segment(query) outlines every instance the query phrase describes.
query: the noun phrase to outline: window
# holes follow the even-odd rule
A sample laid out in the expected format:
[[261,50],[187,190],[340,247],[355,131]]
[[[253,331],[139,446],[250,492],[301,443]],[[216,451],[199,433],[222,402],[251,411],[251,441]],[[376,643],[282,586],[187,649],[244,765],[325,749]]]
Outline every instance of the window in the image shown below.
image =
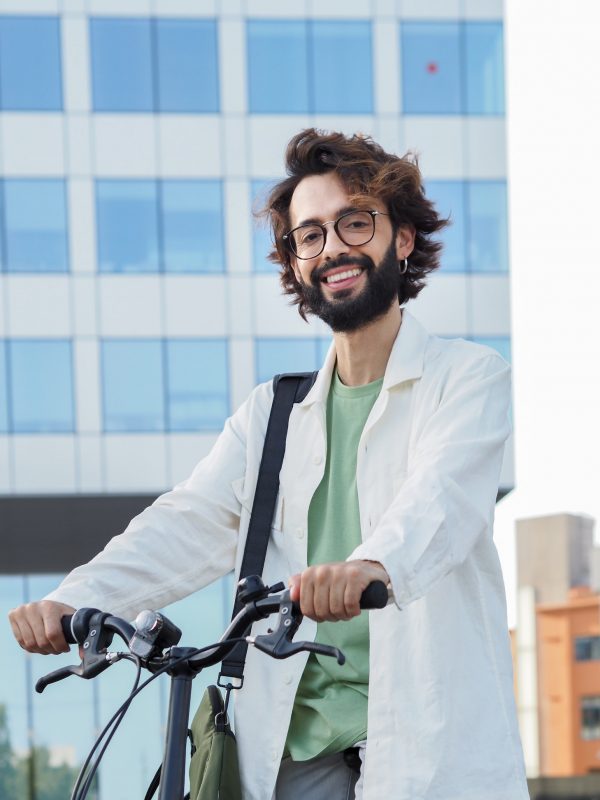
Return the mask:
[[401,25],[402,79],[403,109],[405,114],[458,114],[499,115],[504,113],[504,75],[502,22],[450,22],[406,22]]
[[256,340],[255,346],[257,382],[270,381],[276,374],[292,372],[309,372],[320,368],[322,361],[323,351],[327,352],[330,340],[328,339],[302,338],[264,338]]
[[0,433],[7,433],[9,429],[8,399],[7,388],[7,375],[6,352],[6,342],[0,339]]
[[[273,246],[271,236],[270,226],[266,220],[253,218],[253,269],[257,272],[276,272],[278,269],[277,265],[267,260],[267,256]],[[273,181],[261,180],[253,180],[251,183],[251,199],[253,211],[261,208],[264,206],[268,193],[273,185]]]
[[104,431],[110,432],[195,431],[220,430],[229,412],[227,343],[223,340],[171,340],[145,339],[141,340],[104,340],[102,346]]
[[14,433],[45,433],[72,432],[74,428],[74,408],[71,342],[63,340],[55,340],[45,341],[20,339],[8,341],[8,375],[9,399],[12,421],[12,429]]
[[252,113],[373,113],[371,26],[367,21],[293,21],[250,20],[247,25],[249,108]]
[[2,198],[0,205],[2,233],[4,270],[10,272],[68,272],[67,218],[65,186],[64,181],[52,179],[7,179],[1,182],[0,191]]
[[216,23],[211,20],[184,19],[110,18],[97,17],[90,20],[93,103],[94,110],[102,112],[215,112],[219,109],[218,88],[218,61]]
[[225,340],[202,341],[196,340],[173,340],[167,342],[168,386],[168,427],[170,431],[217,430],[221,429],[229,413],[227,344]]
[[440,237],[444,247],[441,258],[442,268],[445,272],[500,273],[508,272],[508,230],[506,184],[502,181],[429,181],[426,187],[427,193],[441,215],[450,218],[450,225],[440,233]]
[[158,272],[217,273],[225,270],[222,189],[220,181],[200,180],[179,180],[158,182],[143,180],[98,180],[96,186],[99,272]]
[[581,738],[585,740],[600,739],[600,696],[582,697],[580,702],[581,714]]
[[577,637],[575,640],[575,657],[576,661],[600,660],[600,637],[596,636],[591,637]]
[[57,17],[33,16],[0,16],[0,109],[11,111],[62,111],[62,88],[59,21]]

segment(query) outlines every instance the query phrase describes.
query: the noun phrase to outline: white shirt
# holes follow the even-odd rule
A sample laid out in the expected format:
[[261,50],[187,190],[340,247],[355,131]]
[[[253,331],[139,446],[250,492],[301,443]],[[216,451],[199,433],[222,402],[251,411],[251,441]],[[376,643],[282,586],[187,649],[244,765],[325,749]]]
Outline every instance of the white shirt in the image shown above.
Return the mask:
[[[382,388],[361,435],[357,460],[357,484],[363,542],[349,558],[381,561],[390,577],[396,603],[370,614],[370,672],[367,757],[364,778],[363,800],[529,800],[517,726],[503,581],[491,530],[504,444],[509,432],[510,369],[496,352],[474,343],[431,337],[407,311],[389,359]],[[234,568],[240,567],[272,396],[271,383],[259,385],[226,425],[215,446],[188,479],[144,511],[90,563],[73,571],[49,598],[77,606],[96,606],[130,618],[143,608],[158,608],[193,592]],[[310,501],[323,475],[326,455],[326,401],[336,354],[332,348],[312,390],[291,414],[276,510],[263,576],[270,584],[306,569],[307,518]],[[295,696],[307,654],[279,662],[249,647],[243,688],[236,693],[236,732],[245,800],[271,800]],[[295,639],[315,639],[316,623],[305,618]],[[253,634],[266,631],[267,620],[255,624]]]

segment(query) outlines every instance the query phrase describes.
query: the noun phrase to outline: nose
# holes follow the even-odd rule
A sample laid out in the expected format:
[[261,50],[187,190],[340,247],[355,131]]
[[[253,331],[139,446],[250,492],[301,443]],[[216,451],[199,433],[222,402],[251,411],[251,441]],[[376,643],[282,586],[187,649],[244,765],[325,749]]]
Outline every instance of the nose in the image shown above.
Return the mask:
[[338,235],[335,229],[333,221],[332,223],[326,223],[327,234],[323,251],[321,254],[321,260],[332,260],[343,254],[347,254],[349,251],[349,247]]

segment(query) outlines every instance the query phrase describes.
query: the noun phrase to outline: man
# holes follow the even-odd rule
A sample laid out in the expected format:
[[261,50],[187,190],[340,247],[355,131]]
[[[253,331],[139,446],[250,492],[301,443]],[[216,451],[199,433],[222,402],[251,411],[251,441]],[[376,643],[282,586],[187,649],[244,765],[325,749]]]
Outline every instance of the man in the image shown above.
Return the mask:
[[[334,344],[311,392],[292,410],[276,510],[263,575],[269,583],[286,576],[306,616],[298,636],[337,644],[350,656],[344,669],[312,655],[277,663],[250,648],[243,687],[236,696],[236,726],[244,795],[251,800],[362,797],[366,800],[524,800],[528,797],[516,721],[502,577],[492,537],[492,523],[504,442],[508,434],[509,368],[494,351],[462,340],[446,341],[430,336],[401,306],[420,292],[427,274],[437,267],[440,245],[431,237],[445,225],[424,195],[419,170],[411,160],[390,155],[368,138],[308,130],[294,137],[287,148],[288,177],[272,190],[268,206],[284,291],[293,296],[301,314],[315,313],[333,328]],[[11,611],[11,623],[20,645],[33,652],[61,652],[65,649],[58,618],[78,605],[98,606],[130,617],[143,607],[163,605],[194,591],[240,564],[272,395],[270,383],[259,386],[230,420],[209,456],[198,465],[189,479],[161,497],[89,564],[74,571],[48,599]],[[383,610],[360,616],[357,599],[374,578],[390,583],[395,602]],[[357,788],[343,753],[358,746],[362,765]]]

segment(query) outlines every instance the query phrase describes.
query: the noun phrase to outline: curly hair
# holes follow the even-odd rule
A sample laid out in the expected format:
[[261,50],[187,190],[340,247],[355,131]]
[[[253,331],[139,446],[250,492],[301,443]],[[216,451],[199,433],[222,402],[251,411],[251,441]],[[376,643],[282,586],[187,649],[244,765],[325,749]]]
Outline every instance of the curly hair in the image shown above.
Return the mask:
[[401,157],[388,153],[369,136],[356,134],[349,137],[339,132],[326,133],[311,127],[301,131],[290,140],[286,150],[285,162],[287,177],[273,187],[267,198],[265,207],[258,215],[268,217],[274,246],[267,258],[281,267],[280,280],[284,293],[292,296],[292,304],[297,304],[301,318],[306,319],[306,308],[301,285],[296,278],[291,262],[291,254],[281,237],[291,228],[289,210],[293,193],[302,179],[308,176],[332,173],[339,178],[349,193],[351,202],[358,201],[366,195],[377,198],[387,206],[394,231],[403,225],[410,225],[415,231],[415,242],[406,273],[398,275],[398,296],[400,304],[417,296],[426,283],[426,276],[438,267],[442,244],[431,237],[448,224],[448,219],[440,217],[431,201],[425,196],[421,174],[416,156],[409,153]]

